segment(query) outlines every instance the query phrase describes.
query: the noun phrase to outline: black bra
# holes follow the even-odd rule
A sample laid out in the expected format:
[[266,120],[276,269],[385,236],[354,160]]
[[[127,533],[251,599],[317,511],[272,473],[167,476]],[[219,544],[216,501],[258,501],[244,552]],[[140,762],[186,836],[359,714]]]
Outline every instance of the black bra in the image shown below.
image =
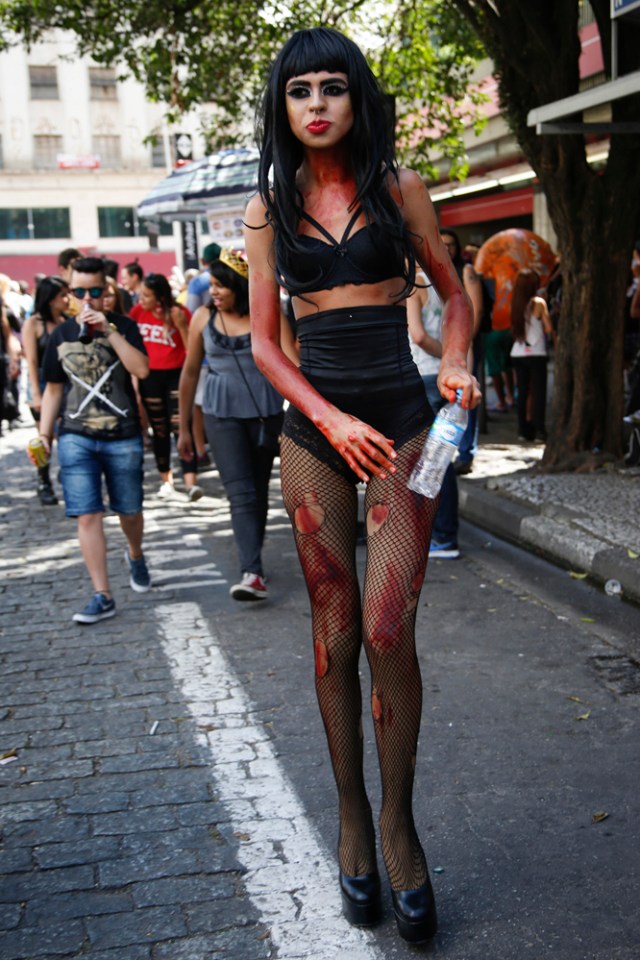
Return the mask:
[[388,235],[376,224],[367,224],[350,236],[351,229],[363,211],[360,206],[351,218],[339,242],[319,223],[303,211],[301,216],[315,227],[328,241],[302,234],[296,238],[302,248],[293,252],[286,251],[288,263],[284,261],[282,250],[278,251],[276,267],[281,283],[291,296],[318,291],[349,284],[368,284],[403,276],[404,260],[389,242]]

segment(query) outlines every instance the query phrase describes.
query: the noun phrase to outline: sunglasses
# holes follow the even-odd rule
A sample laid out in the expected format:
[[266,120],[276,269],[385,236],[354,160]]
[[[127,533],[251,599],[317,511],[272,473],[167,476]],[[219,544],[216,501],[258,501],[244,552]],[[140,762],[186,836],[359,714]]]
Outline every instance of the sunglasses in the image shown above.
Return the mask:
[[101,296],[104,290],[104,286],[93,286],[88,288],[81,287],[71,288],[71,292],[77,299],[84,299],[87,293],[88,293],[91,298],[97,298]]

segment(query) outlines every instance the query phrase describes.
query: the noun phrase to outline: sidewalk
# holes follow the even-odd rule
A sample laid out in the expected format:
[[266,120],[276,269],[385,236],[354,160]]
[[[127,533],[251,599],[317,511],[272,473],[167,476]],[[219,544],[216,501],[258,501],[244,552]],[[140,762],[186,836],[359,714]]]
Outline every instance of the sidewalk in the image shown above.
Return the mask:
[[603,585],[610,580],[618,580],[624,597],[640,603],[640,468],[614,468],[586,474],[541,474],[532,470],[543,455],[542,445],[517,443],[517,419],[514,411],[506,414],[489,414],[488,433],[481,435],[472,473],[459,478],[460,513],[462,517],[496,535],[541,555],[579,575],[586,575]]

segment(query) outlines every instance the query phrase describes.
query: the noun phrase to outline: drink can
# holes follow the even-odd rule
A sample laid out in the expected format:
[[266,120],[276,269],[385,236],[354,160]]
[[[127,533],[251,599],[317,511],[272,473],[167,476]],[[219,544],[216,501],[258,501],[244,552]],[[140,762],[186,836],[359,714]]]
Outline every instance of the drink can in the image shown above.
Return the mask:
[[44,442],[41,437],[35,437],[28,442],[28,449],[35,461],[35,465],[39,468],[45,467],[49,460],[49,457]]

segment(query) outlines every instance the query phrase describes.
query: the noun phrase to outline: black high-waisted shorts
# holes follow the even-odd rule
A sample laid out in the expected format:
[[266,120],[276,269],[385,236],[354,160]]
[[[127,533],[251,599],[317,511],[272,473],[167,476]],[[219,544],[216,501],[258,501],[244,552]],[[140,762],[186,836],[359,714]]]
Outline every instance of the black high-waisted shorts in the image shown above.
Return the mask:
[[[427,400],[422,379],[411,356],[405,307],[395,306],[361,306],[317,313],[304,318],[296,324],[300,347],[301,371],[319,393],[341,410],[367,423],[394,441],[396,449],[431,424],[434,417]],[[291,405],[286,414],[282,433],[354,482],[359,480],[342,458],[310,420]]]

